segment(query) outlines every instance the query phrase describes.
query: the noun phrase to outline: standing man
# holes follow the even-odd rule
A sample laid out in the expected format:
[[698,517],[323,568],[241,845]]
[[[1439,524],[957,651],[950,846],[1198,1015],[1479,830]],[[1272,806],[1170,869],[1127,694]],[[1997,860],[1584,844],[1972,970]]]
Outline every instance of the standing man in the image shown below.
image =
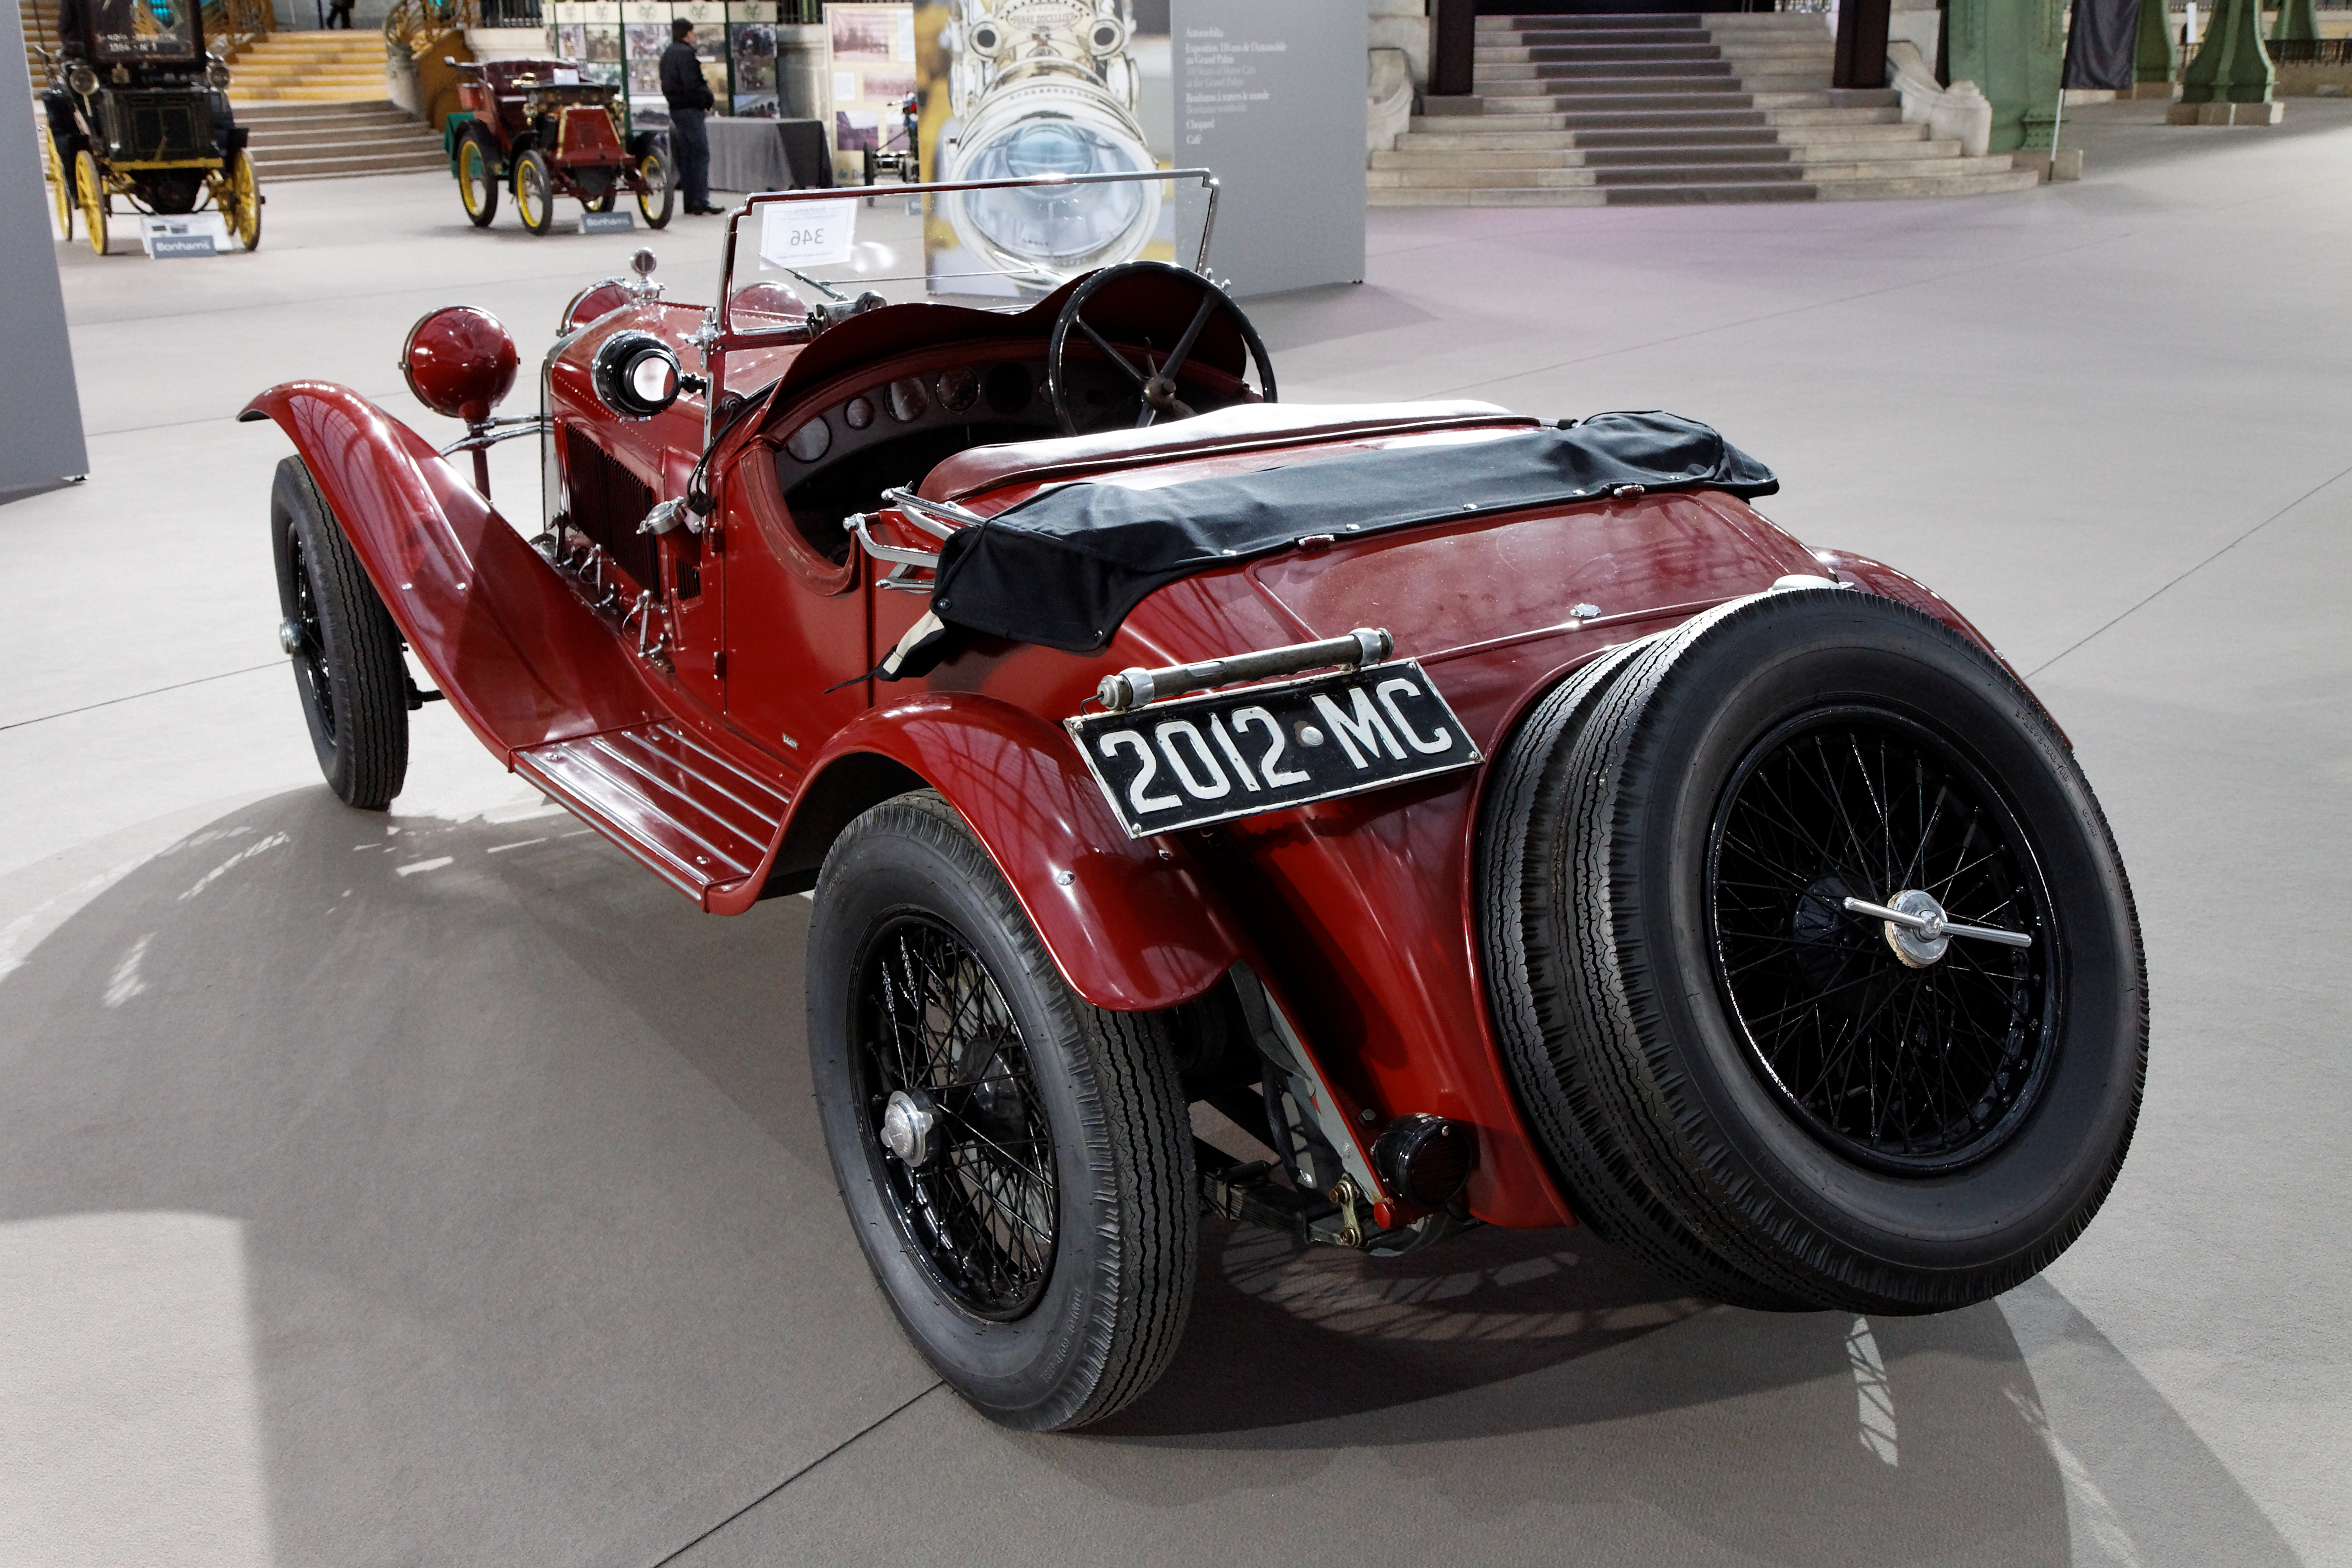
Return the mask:
[[680,16],[672,20],[673,41],[662,55],[659,66],[660,82],[672,121],[672,142],[676,153],[686,214],[697,216],[713,215],[720,211],[710,204],[709,187],[709,148],[704,116],[715,102],[692,44],[694,27],[691,22]]

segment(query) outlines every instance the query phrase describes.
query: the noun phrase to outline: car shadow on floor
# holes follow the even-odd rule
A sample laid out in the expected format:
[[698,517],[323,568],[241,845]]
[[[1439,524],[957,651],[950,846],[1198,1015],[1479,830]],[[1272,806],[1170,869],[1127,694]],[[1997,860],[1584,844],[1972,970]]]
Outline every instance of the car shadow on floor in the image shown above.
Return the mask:
[[[761,1561],[914,1560],[927,1554],[866,1514],[826,1509],[835,1488],[889,1489],[906,1454],[1035,1502],[1005,1528],[1004,1549],[1195,1505],[1261,1555],[1394,1557],[1381,1510],[1362,1508],[1361,1455],[1378,1455],[1378,1491],[1420,1514],[1485,1522],[1568,1511],[1588,1561],[2292,1564],[2295,1558],[2222,1466],[2141,1376],[2049,1287],[1931,1319],[1746,1313],[1692,1300],[1582,1230],[1473,1231],[1403,1258],[1372,1259],[1213,1220],[1202,1226],[1192,1322],[1169,1374],[1139,1404],[1087,1432],[1045,1437],[1001,1432],[936,1393],[874,1289],[841,1215],[808,1098],[799,981],[807,905],[785,899],[734,921],[706,918],[562,814],[455,823],[349,813],[315,789],[257,803],[195,834],[100,890],[0,984],[0,1225],[75,1214],[220,1215],[245,1262],[251,1363],[272,1541],[283,1560],[652,1562],[800,1473],[728,1532],[750,1543],[772,1521],[825,1539]],[[111,1484],[77,1472],[58,1496]]]

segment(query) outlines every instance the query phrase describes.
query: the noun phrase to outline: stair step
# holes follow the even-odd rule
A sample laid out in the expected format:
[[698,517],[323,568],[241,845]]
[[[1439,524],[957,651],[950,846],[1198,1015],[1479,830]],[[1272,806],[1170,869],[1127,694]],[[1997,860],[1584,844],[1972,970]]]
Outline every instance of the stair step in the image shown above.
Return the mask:
[[1366,171],[1367,190],[1410,188],[1455,189],[1589,187],[1601,184],[1592,171],[1577,167],[1547,168],[1465,169],[1377,168]]
[[517,750],[514,767],[687,895],[699,900],[713,888],[740,883],[758,868],[785,812],[788,797],[777,782],[757,778],[668,723],[655,723]]
[[1786,162],[1769,164],[1658,164],[1594,170],[1595,183],[1608,187],[1799,182],[1803,178],[1802,166]]
[[2038,172],[2030,169],[1937,179],[1906,176],[1880,179],[1828,181],[1818,187],[1820,200],[1906,199],[2001,194],[2031,190],[2042,183]]
[[1927,162],[1915,159],[1810,158],[1800,161],[1808,180],[1822,182],[1857,180],[1906,179],[1948,180],[2011,173],[2015,167],[2010,153],[1970,158],[1959,155],[1957,141],[1944,144],[1949,150],[1943,157]]
[[1776,144],[1751,146],[1681,146],[1588,149],[1581,153],[1585,166],[1616,172],[1648,168],[1685,168],[1695,166],[1719,168],[1750,165],[1783,165],[1793,162],[1792,149]]
[[1578,32],[1595,31],[1636,30],[1647,28],[1696,28],[1703,23],[1699,13],[1621,14],[1576,15],[1481,16],[1476,19],[1478,33],[1523,31],[1534,28]]

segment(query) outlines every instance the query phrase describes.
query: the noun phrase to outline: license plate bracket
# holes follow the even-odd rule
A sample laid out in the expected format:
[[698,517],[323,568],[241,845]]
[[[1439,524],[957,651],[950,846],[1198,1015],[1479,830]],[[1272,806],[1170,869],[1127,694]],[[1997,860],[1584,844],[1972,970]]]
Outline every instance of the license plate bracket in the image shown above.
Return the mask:
[[1129,711],[1079,715],[1063,721],[1130,838],[1143,837],[1374,790],[1474,765],[1484,759],[1468,732],[1415,659],[1396,659],[1335,673],[1155,702]]

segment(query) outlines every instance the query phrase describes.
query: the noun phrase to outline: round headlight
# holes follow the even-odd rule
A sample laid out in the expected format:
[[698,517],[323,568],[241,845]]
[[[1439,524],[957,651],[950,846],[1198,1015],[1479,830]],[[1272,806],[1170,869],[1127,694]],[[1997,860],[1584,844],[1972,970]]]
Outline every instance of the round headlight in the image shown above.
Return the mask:
[[519,369],[519,353],[512,337],[495,317],[477,308],[461,306],[438,309],[415,322],[404,343],[399,365],[416,398],[436,412],[472,423],[485,420],[513,385]]
[[231,84],[232,74],[227,63],[215,59],[207,68],[206,77],[210,86],[216,90],[226,92]]
[[[1155,184],[1140,182],[971,192],[962,198],[955,216],[1003,259],[1063,276],[1129,258],[1143,242],[1159,207],[1159,189]],[[1144,146],[1072,119],[1035,118],[1017,121],[986,141],[964,142],[966,157],[954,177],[961,181],[1148,171],[1153,165]]]
[[617,332],[598,347],[591,365],[591,381],[600,401],[617,416],[633,421],[649,419],[671,405],[680,392],[682,370],[675,351],[660,338],[639,330]]
[[67,79],[69,89],[78,95],[86,96],[95,92],[98,87],[98,79],[94,71],[85,63],[77,61],[68,69]]

